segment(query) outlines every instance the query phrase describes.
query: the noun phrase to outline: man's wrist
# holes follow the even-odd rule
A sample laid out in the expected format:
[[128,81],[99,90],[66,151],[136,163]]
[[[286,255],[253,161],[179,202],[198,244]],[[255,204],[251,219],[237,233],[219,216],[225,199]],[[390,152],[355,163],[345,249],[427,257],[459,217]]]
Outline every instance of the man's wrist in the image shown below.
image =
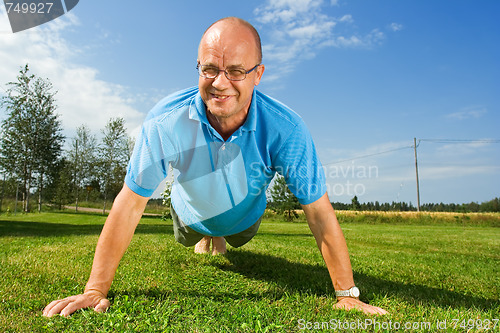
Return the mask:
[[335,293],[336,297],[340,299],[340,298],[344,298],[346,297],[359,299],[360,292],[358,288],[355,286],[354,286],[349,289],[345,290],[336,290]]
[[107,298],[107,295],[101,291],[97,289],[89,288],[85,288],[84,293],[85,294],[98,294],[104,298]]

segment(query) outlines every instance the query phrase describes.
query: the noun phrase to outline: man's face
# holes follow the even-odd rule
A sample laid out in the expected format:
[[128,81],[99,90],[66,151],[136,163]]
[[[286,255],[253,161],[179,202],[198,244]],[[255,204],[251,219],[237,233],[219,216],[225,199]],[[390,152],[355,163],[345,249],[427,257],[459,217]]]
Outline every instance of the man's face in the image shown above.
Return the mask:
[[[211,28],[205,35],[200,44],[198,58],[199,64],[212,66],[222,69],[242,68],[247,71],[258,64],[258,53],[255,41],[252,34],[247,28],[225,22],[221,22]],[[232,118],[236,120],[244,121],[250,105],[254,86],[258,85],[264,70],[262,65],[247,75],[243,81],[229,81],[222,71],[215,79],[209,79],[199,76],[199,88],[201,96],[209,112],[219,120]]]

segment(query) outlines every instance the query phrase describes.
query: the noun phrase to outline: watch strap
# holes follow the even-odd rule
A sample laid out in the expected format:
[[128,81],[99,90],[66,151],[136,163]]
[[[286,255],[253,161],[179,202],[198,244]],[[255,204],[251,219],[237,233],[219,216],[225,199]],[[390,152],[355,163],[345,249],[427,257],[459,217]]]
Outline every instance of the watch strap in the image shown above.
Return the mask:
[[353,287],[347,290],[341,290],[335,291],[335,295],[338,297],[355,297],[355,298],[359,297],[359,289],[355,286],[353,286]]

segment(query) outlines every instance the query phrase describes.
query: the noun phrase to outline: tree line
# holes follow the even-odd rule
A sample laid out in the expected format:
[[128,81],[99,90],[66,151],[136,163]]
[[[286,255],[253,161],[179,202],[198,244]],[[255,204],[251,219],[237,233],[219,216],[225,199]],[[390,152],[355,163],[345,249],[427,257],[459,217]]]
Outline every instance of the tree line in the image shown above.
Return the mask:
[[[435,212],[461,212],[465,213],[470,212],[500,212],[500,198],[493,198],[495,199],[480,203],[474,202],[458,204],[454,203],[425,203],[420,206],[420,211]],[[347,210],[370,211],[417,211],[417,208],[411,203],[401,202],[381,203],[377,201],[371,202],[360,203],[357,197],[355,196],[350,203],[332,202],[333,208],[337,210]]]
[[7,83],[6,95],[1,98],[0,105],[5,109],[7,116],[1,123],[0,150],[0,171],[2,175],[0,192],[0,211],[5,198],[14,199],[23,211],[27,212],[33,209],[33,199],[39,212],[44,202],[60,207],[72,203],[78,208],[79,201],[101,201],[104,211],[108,202],[112,201],[122,187],[127,165],[134,142],[127,134],[123,117],[111,118],[101,131],[102,137],[99,141],[85,123],[77,128],[75,137],[69,139],[68,146],[64,149],[66,141],[57,109],[55,96],[56,92],[48,79],[44,79],[30,73],[28,63],[20,71],[16,81]]
[[[300,204],[297,199],[289,189],[284,178],[279,175],[268,190],[268,197],[267,208],[273,211],[287,221],[292,221],[298,217],[297,211],[301,209]],[[491,200],[481,203],[474,202],[458,204],[452,203],[447,204],[443,203],[436,204],[432,203],[427,203],[420,206],[420,211],[433,212],[457,212],[461,213],[478,212],[500,212],[500,198],[495,198]],[[403,202],[381,203],[377,201],[371,202],[361,203],[355,195],[350,203],[332,202],[332,207],[336,210],[369,211],[396,211],[400,212],[409,211],[417,211],[417,208],[410,203]]]

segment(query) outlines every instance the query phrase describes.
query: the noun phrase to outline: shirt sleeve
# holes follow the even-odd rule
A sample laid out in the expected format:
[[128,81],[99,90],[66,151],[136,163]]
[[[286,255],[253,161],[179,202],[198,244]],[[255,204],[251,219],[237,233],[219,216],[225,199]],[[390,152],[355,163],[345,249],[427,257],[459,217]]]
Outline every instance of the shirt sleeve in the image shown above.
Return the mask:
[[148,197],[152,195],[160,183],[166,178],[168,170],[168,166],[175,158],[171,141],[166,134],[162,135],[158,129],[158,125],[154,119],[149,119],[144,123],[140,134],[136,141],[132,155],[128,165],[125,183],[132,191],[141,196]]
[[310,133],[303,122],[299,122],[295,129],[291,133],[279,150],[274,167],[278,173],[285,177],[286,182],[290,190],[297,198],[301,204],[309,204],[316,201],[324,195],[326,191],[325,174],[318,156]]

